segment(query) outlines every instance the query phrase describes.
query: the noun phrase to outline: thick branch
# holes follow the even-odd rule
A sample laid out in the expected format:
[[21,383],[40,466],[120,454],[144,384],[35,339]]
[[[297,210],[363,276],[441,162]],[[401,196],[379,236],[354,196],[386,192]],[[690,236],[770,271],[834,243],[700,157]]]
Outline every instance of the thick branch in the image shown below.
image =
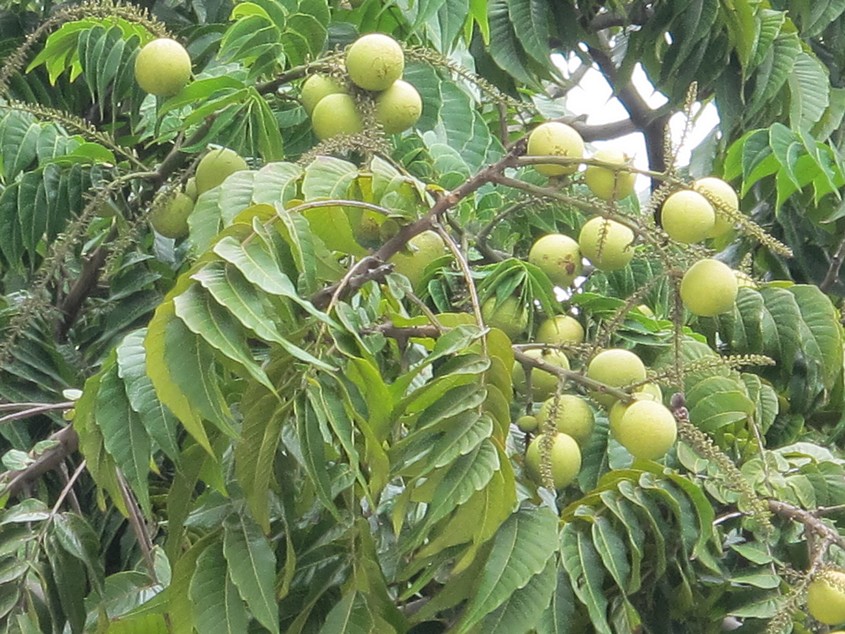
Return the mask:
[[65,459],[77,450],[79,438],[71,426],[67,426],[50,436],[50,440],[57,440],[60,444],[48,450],[27,467],[20,470],[7,472],[0,476],[0,492],[13,497],[17,496],[31,484],[45,474],[59,467]]

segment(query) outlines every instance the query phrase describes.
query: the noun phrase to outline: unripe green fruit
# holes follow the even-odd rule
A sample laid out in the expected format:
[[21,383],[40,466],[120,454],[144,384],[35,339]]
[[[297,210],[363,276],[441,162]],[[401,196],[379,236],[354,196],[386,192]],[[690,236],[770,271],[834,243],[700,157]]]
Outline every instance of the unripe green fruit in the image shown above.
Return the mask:
[[178,239],[186,236],[189,231],[188,218],[194,207],[194,201],[184,193],[178,193],[169,201],[163,205],[156,206],[150,214],[150,223],[157,233],[169,238]]
[[423,104],[419,93],[414,86],[407,82],[399,79],[377,97],[375,107],[375,120],[381,124],[387,134],[395,134],[410,128],[417,122],[421,115]]
[[578,243],[568,236],[561,234],[548,234],[535,241],[530,250],[528,257],[528,261],[546,273],[552,283],[563,288],[570,286],[575,278],[581,274],[582,268],[581,253]]
[[379,33],[371,33],[358,38],[347,50],[345,63],[347,72],[352,82],[361,88],[372,91],[382,91],[387,89],[397,80],[401,77],[404,69],[404,54],[402,48],[397,41],[387,35]]
[[599,217],[595,217],[585,223],[579,235],[579,245],[583,256],[589,259],[596,268],[605,271],[613,271],[623,268],[628,265],[634,256],[634,233],[630,228],[616,221]]
[[[559,398],[556,415],[553,421],[557,431],[567,434],[573,438],[581,447],[590,439],[594,426],[594,414],[586,400],[576,395],[562,394]],[[543,403],[537,416],[539,426],[544,426],[549,419],[554,408],[555,397],[553,395]]]
[[[635,401],[645,400],[649,400],[657,402],[662,402],[662,393],[659,387],[653,383],[649,383],[644,385],[638,390],[631,394]],[[608,411],[608,416],[610,431],[615,434],[615,430],[618,426],[624,413],[632,403],[625,403],[621,401],[615,401]]]
[[187,51],[180,43],[168,38],[160,38],[150,42],[143,47],[136,58],[134,68],[135,78],[141,89],[150,94],[163,97],[168,97],[179,93],[189,80],[191,75],[191,60]]
[[[615,171],[609,168],[592,165],[587,165],[584,176],[585,182],[594,195],[603,200],[620,200],[633,193],[636,177],[634,173],[627,171]],[[622,152],[614,149],[604,149],[596,152],[592,158],[611,164],[621,166],[630,165],[630,158]]]
[[[553,481],[556,489],[562,489],[576,479],[581,467],[581,453],[577,443],[573,438],[563,433],[557,433],[554,437],[549,454],[549,459]],[[544,434],[535,437],[530,443],[525,456],[525,462],[528,473],[536,482],[542,484],[541,465],[542,450],[541,445],[544,441]]]
[[497,303],[497,297],[493,296],[486,300],[481,307],[481,312],[483,320],[488,326],[502,330],[511,340],[515,340],[524,333],[528,325],[529,317],[527,307],[519,301],[517,297],[511,296]]
[[336,93],[324,97],[315,107],[312,114],[312,125],[315,135],[322,141],[341,134],[356,134],[363,131],[363,123],[354,100],[349,94]]
[[195,176],[197,193],[199,195],[222,184],[228,176],[236,172],[248,169],[248,165],[243,158],[234,151],[227,148],[220,148],[208,152],[199,162]]
[[331,77],[319,74],[313,74],[302,85],[300,93],[300,99],[305,110],[310,116],[318,103],[325,97],[332,94],[346,94],[346,89]]
[[716,216],[713,208],[704,196],[694,191],[688,190],[683,190],[674,193],[667,198],[663,205],[661,212],[661,224],[668,235],[674,240],[687,244],[695,243],[706,239],[714,229]]
[[808,586],[807,595],[807,608],[810,615],[819,622],[830,625],[845,622],[845,573],[833,570],[827,570],[813,579]]
[[708,236],[712,238],[721,236],[731,230],[734,222],[721,211],[721,207],[725,206],[732,210],[738,210],[739,202],[737,194],[733,187],[723,180],[715,177],[706,177],[693,182],[693,189],[702,194],[710,201],[715,213],[715,224]]
[[421,233],[410,239],[408,243],[408,249],[411,253],[398,252],[388,260],[394,264],[394,271],[405,275],[416,289],[424,277],[425,270],[428,264],[447,253],[447,247],[438,233],[429,230]]
[[523,415],[518,418],[516,422],[517,427],[524,432],[528,433],[533,432],[538,428],[538,422],[536,417],[532,415]]
[[198,192],[197,185],[195,177],[190,177],[186,182],[184,189],[184,193],[188,196],[195,201],[198,197]]
[[[584,156],[584,142],[579,133],[571,127],[563,123],[551,121],[541,124],[531,132],[528,139],[526,156],[555,156],[579,159]],[[571,165],[541,164],[535,165],[535,169],[540,173],[549,176],[554,176],[570,174],[578,170],[577,162]]]
[[738,292],[738,283],[733,271],[726,264],[714,259],[702,259],[693,264],[683,276],[680,287],[681,298],[686,308],[692,313],[699,316],[714,316],[729,311],[733,308]]
[[[531,372],[531,387],[534,400],[545,400],[556,391],[558,383],[558,376],[540,368],[533,368]],[[552,366],[568,370],[570,369],[569,361],[565,354],[558,350],[529,349],[524,352],[528,356],[545,362]],[[520,362],[514,362],[512,379],[514,387],[521,393],[525,393],[527,379],[525,369]]]
[[573,317],[566,315],[557,315],[542,322],[538,328],[535,338],[536,342],[556,345],[566,343],[578,344],[583,342],[585,337],[585,332],[583,326]]
[[626,408],[614,430],[614,436],[634,457],[647,460],[655,460],[665,455],[674,444],[677,438],[677,426],[674,416],[670,410],[662,404],[651,400],[638,400]]
[[[640,358],[633,352],[623,349],[608,349],[599,353],[590,361],[586,375],[590,378],[612,387],[623,387],[646,380],[646,369]],[[609,406],[616,401],[615,397],[609,394],[594,391],[591,396],[602,405]]]

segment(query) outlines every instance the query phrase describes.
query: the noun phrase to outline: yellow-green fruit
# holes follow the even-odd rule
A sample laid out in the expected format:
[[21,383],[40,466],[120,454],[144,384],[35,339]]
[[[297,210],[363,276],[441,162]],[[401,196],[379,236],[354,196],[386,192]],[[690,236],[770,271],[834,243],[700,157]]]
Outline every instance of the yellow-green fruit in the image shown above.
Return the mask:
[[539,343],[554,344],[554,345],[566,343],[578,344],[583,342],[585,337],[585,332],[583,327],[577,319],[567,315],[557,315],[542,322],[536,331],[535,341]]
[[[531,372],[531,387],[534,400],[545,400],[556,391],[558,383],[557,375],[538,368],[534,368]],[[554,367],[570,370],[569,361],[565,354],[558,350],[528,349],[524,353],[530,357],[540,360]],[[514,387],[520,392],[525,393],[527,379],[525,370],[521,363],[514,362],[512,378]]]
[[715,224],[708,237],[718,237],[730,231],[733,226],[733,221],[726,215],[722,208],[726,207],[731,210],[736,211],[740,208],[737,194],[733,187],[723,180],[715,177],[706,177],[693,182],[693,190],[703,194],[710,201],[715,213]]
[[[662,402],[662,392],[659,386],[653,383],[648,383],[641,387],[631,395],[635,400],[634,402],[641,400],[649,400],[657,402]],[[608,416],[610,431],[615,434],[615,430],[618,426],[624,413],[632,403],[625,403],[621,401],[615,401],[608,411]]]
[[157,233],[169,238],[178,239],[186,236],[189,232],[188,217],[194,208],[194,201],[184,193],[177,193],[167,204],[156,206],[150,214],[150,223]]
[[394,264],[394,271],[405,275],[414,287],[418,286],[423,278],[427,265],[446,254],[447,250],[446,246],[439,234],[431,230],[425,231],[410,239],[407,246],[409,253],[399,252],[390,258],[390,262]]
[[[549,453],[549,460],[553,482],[556,489],[561,489],[576,479],[581,467],[581,453],[577,443],[573,438],[564,433],[556,433],[552,442]],[[530,443],[525,456],[525,462],[528,473],[536,482],[542,484],[541,465],[542,448],[541,444],[546,440],[542,434],[535,437]]]
[[529,433],[535,431],[538,427],[538,422],[536,417],[532,415],[523,415],[518,418],[516,422],[517,427],[524,432]]
[[[584,156],[584,142],[579,133],[571,127],[563,123],[551,121],[541,124],[532,131],[528,139],[526,156],[555,156],[579,159]],[[574,173],[578,168],[578,164],[574,163],[570,165],[542,164],[535,165],[536,170],[542,174],[549,176],[556,176]]]
[[632,259],[634,255],[634,233],[630,228],[616,221],[599,217],[595,217],[585,223],[579,235],[579,243],[582,255],[590,260],[595,267],[604,271],[614,271],[625,267]]
[[189,196],[192,200],[196,201],[198,194],[196,179],[195,177],[190,177],[186,182],[184,189],[184,193]]
[[[623,349],[608,349],[599,353],[589,362],[586,376],[611,387],[623,387],[646,380],[646,369],[640,358],[633,352]],[[617,400],[614,396],[594,390],[591,396],[602,405],[609,406]]]
[[[584,176],[585,182],[594,195],[603,200],[619,200],[628,196],[633,192],[636,179],[636,175],[629,171],[615,170],[594,165],[587,165]],[[620,151],[612,149],[604,149],[596,152],[592,158],[610,164],[621,166],[631,165],[630,157]]]
[[833,570],[828,570],[814,578],[808,586],[807,597],[807,608],[810,615],[819,622],[830,625],[839,624],[845,622],[845,573]]
[[[589,439],[594,427],[594,414],[588,402],[583,398],[576,395],[562,394],[559,399],[556,414],[553,421],[557,431],[567,434],[576,440],[578,444],[583,446]],[[545,425],[548,420],[552,418],[551,414],[554,409],[555,398],[553,395],[543,403],[537,416],[539,427]]]
[[626,408],[614,430],[614,436],[634,457],[647,460],[654,460],[664,456],[675,443],[677,436],[677,426],[674,416],[670,410],[662,404],[651,400],[638,400]]
[[404,54],[402,48],[397,41],[387,35],[379,33],[371,33],[358,38],[347,50],[345,62],[347,72],[352,82],[361,88],[372,91],[382,91],[387,89],[397,80],[401,77],[404,69]]
[[578,243],[568,236],[561,234],[548,234],[535,241],[529,252],[528,261],[545,272],[553,284],[565,288],[571,285],[573,281],[582,271],[582,261],[580,249]]
[[191,60],[187,51],[180,43],[168,38],[160,38],[147,43],[137,55],[134,68],[135,78],[141,89],[150,94],[163,97],[168,97],[179,93],[189,80],[191,75]]
[[729,311],[733,308],[738,292],[738,281],[731,268],[716,259],[702,259],[693,264],[683,276],[680,287],[681,298],[686,308],[692,313],[699,316],[714,316]]
[[664,203],[661,212],[661,223],[663,228],[672,239],[687,244],[696,243],[707,238],[713,230],[715,225],[715,212],[713,208],[703,195],[691,190],[682,190],[670,195]]
[[502,302],[497,302],[497,298],[493,296],[486,300],[481,307],[482,318],[487,326],[500,329],[512,340],[516,340],[520,335],[524,333],[528,325],[529,317],[527,307],[514,296],[507,297]]
[[248,169],[248,165],[243,158],[234,151],[226,147],[209,151],[200,161],[195,174],[197,195],[199,195],[222,184],[228,176],[236,172]]
[[332,94],[345,94],[346,90],[342,85],[329,76],[318,74],[313,74],[302,85],[300,93],[300,99],[305,110],[310,116],[318,103],[325,97]]
[[413,85],[400,79],[396,81],[384,91],[377,96],[375,108],[375,120],[381,124],[387,134],[393,134],[401,132],[412,127],[421,116],[423,103],[419,93]]
[[363,123],[354,100],[349,94],[336,93],[324,97],[315,107],[312,114],[312,125],[314,133],[321,141],[342,134],[356,134],[363,131]]

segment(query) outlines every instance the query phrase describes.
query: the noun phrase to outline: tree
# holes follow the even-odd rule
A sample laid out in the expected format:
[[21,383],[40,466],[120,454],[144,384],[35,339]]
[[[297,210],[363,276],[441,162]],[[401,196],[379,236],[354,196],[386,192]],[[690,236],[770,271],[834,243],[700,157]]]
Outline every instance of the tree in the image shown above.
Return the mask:
[[[7,632],[353,632],[616,632],[821,631],[805,608],[809,586],[841,596],[833,569],[843,565],[843,342],[839,311],[843,289],[842,124],[845,2],[457,0],[397,3],[343,0],[157,1],[120,6],[104,0],[79,4],[3,3],[0,122],[1,443],[0,612]],[[404,44],[404,78],[422,97],[422,114],[411,131],[387,135],[379,124],[379,96],[351,85],[343,67],[345,46],[371,31],[389,34]],[[550,119],[573,128],[587,143],[639,131],[647,142],[649,170],[638,170],[610,155],[535,156],[527,152],[529,133]],[[134,61],[144,44],[169,36],[187,46],[194,77],[173,97],[148,96],[134,81]],[[671,239],[660,226],[662,201],[679,190],[698,190],[728,231],[688,246]],[[617,123],[592,127],[565,110],[563,96],[591,68],[603,74],[629,115]],[[318,143],[299,94],[304,81],[319,73],[351,95],[333,133]],[[727,311],[681,296],[683,275],[696,261],[713,256],[738,271],[719,287],[737,295]],[[721,123],[681,166],[666,123],[710,101],[717,106]],[[528,255],[538,238],[556,232],[574,239],[593,218],[590,265],[556,274],[553,253]],[[244,156],[247,166],[207,189],[191,180],[201,160],[222,147]],[[644,200],[589,190],[591,181],[619,183],[633,170],[652,179]],[[540,323],[559,314],[576,318],[584,332],[538,341]],[[196,196],[184,239],[179,227],[156,233],[149,225]],[[678,440],[656,461],[631,427],[647,424],[669,441]],[[668,102],[651,109],[631,78],[638,63]],[[715,190],[702,177],[722,177],[738,191],[739,207]]]

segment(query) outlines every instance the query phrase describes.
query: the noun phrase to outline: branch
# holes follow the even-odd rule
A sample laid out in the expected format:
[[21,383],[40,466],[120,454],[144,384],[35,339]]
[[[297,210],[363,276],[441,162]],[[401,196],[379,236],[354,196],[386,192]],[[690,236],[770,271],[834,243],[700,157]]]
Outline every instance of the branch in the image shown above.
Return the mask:
[[774,513],[781,516],[804,525],[805,531],[822,539],[822,541],[835,544],[845,551],[845,540],[836,529],[823,522],[819,517],[808,511],[788,503],[777,500],[770,500],[768,500],[768,508]]
[[[518,157],[525,152],[527,139],[523,138],[513,144],[506,155],[498,161],[484,168],[453,190],[437,199],[428,212],[415,222],[404,226],[391,238],[384,243],[371,257],[374,263],[374,268],[385,263],[405,246],[411,238],[425,231],[433,229],[437,220],[445,213],[484,185],[493,182],[507,169],[516,166]],[[339,287],[338,282],[321,290],[312,297],[312,303],[321,310],[327,306]],[[346,288],[355,288],[351,280],[345,280]],[[363,283],[372,278],[366,277],[369,273],[364,273]]]
[[827,272],[819,287],[823,292],[828,292],[837,280],[845,257],[845,237],[843,237],[831,259],[831,261]]
[[652,7],[648,5],[639,5],[633,8],[630,13],[618,13],[607,12],[596,15],[589,23],[589,29],[594,32],[600,31],[608,28],[644,25],[653,17],[654,11]]
[[60,444],[48,450],[27,467],[23,469],[4,473],[0,476],[0,495],[17,496],[33,482],[45,474],[59,467],[65,459],[77,450],[79,440],[78,436],[70,425],[49,436],[50,440],[58,441]]

